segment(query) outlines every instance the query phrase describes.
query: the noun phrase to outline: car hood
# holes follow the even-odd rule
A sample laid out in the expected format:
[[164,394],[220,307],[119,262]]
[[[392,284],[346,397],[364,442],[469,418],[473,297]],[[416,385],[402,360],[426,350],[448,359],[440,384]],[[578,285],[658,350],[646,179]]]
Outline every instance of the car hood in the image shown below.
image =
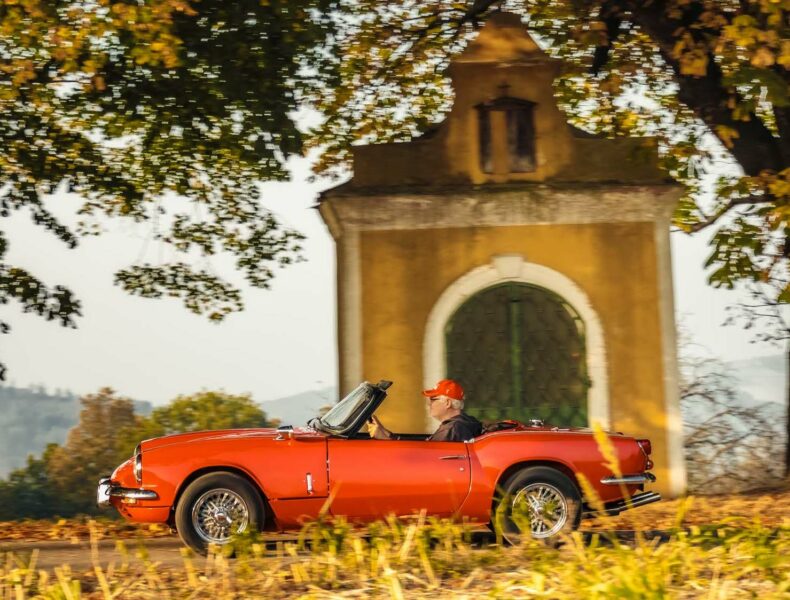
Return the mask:
[[[234,429],[201,431],[176,434],[145,440],[140,444],[143,452],[177,444],[187,444],[210,440],[226,440],[248,438],[274,438],[278,436],[288,434],[273,428],[251,428],[247,429]],[[325,437],[322,433],[310,428],[295,427],[293,431],[294,436],[305,437]]]

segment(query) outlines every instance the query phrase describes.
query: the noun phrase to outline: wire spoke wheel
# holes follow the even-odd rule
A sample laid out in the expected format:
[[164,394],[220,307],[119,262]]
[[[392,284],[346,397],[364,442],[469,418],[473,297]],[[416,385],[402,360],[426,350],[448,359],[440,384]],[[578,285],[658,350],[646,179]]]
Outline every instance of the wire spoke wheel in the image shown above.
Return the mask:
[[532,537],[539,539],[552,537],[562,530],[568,520],[568,506],[564,495],[555,487],[545,482],[536,482],[520,489],[513,499],[511,506],[511,516],[517,522],[521,516],[527,519]]
[[191,518],[193,528],[200,538],[207,543],[224,544],[228,543],[232,535],[242,532],[247,528],[250,520],[250,513],[246,502],[238,493],[226,488],[216,488],[207,491],[200,496],[193,505]]

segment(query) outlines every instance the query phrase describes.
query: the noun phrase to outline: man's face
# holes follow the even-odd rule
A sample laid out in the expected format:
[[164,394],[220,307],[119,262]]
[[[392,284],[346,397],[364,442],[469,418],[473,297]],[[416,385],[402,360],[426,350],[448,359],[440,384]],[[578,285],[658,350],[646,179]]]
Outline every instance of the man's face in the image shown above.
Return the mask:
[[427,398],[430,408],[429,410],[431,417],[440,421],[444,420],[446,418],[451,406],[451,400],[445,396],[434,396]]

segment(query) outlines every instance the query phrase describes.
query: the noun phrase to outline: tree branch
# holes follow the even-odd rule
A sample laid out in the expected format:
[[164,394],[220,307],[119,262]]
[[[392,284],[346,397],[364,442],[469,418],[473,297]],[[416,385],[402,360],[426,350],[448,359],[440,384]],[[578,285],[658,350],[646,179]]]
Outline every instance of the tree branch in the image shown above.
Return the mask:
[[615,1],[606,1],[601,6],[599,13],[599,18],[606,26],[607,39],[605,44],[596,46],[594,53],[591,71],[596,76],[607,63],[613,44],[619,35],[622,20],[620,8]]
[[459,22],[458,29],[467,23],[477,24],[478,20],[490,9],[494,6],[503,2],[503,0],[475,0]]
[[776,199],[771,196],[762,196],[758,197],[751,196],[744,198],[736,198],[723,205],[716,211],[691,227],[690,231],[695,233],[704,229],[714,224],[732,209],[738,206],[758,204],[766,204],[774,202]]
[[[717,128],[723,125],[738,132],[738,136],[730,140],[729,149],[747,175],[755,176],[765,169],[780,171],[787,167],[787,157],[783,156],[779,143],[759,117],[753,112],[748,115],[748,120],[734,120],[729,102],[734,92],[730,92],[724,84],[722,72],[712,53],[708,53],[707,68],[704,76],[683,75],[678,60],[673,57],[673,49],[677,40],[677,31],[684,26],[683,21],[667,16],[665,2],[638,2],[631,0],[623,0],[633,19],[656,43],[662,56],[674,71],[679,88],[678,98],[685,104],[718,136]],[[697,0],[686,5],[684,14],[689,16],[702,10],[702,3]]]

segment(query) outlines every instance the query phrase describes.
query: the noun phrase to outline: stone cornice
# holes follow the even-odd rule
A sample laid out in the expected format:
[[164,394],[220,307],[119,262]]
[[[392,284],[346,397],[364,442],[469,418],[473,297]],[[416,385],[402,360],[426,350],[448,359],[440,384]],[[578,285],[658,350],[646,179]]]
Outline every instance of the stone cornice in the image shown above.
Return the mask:
[[475,188],[467,186],[438,190],[403,190],[382,192],[358,190],[344,186],[324,193],[319,209],[335,238],[341,237],[343,230],[398,230],[552,224],[575,224],[637,222],[669,222],[677,202],[683,191],[679,185],[567,184],[533,184],[518,186],[482,186]]

